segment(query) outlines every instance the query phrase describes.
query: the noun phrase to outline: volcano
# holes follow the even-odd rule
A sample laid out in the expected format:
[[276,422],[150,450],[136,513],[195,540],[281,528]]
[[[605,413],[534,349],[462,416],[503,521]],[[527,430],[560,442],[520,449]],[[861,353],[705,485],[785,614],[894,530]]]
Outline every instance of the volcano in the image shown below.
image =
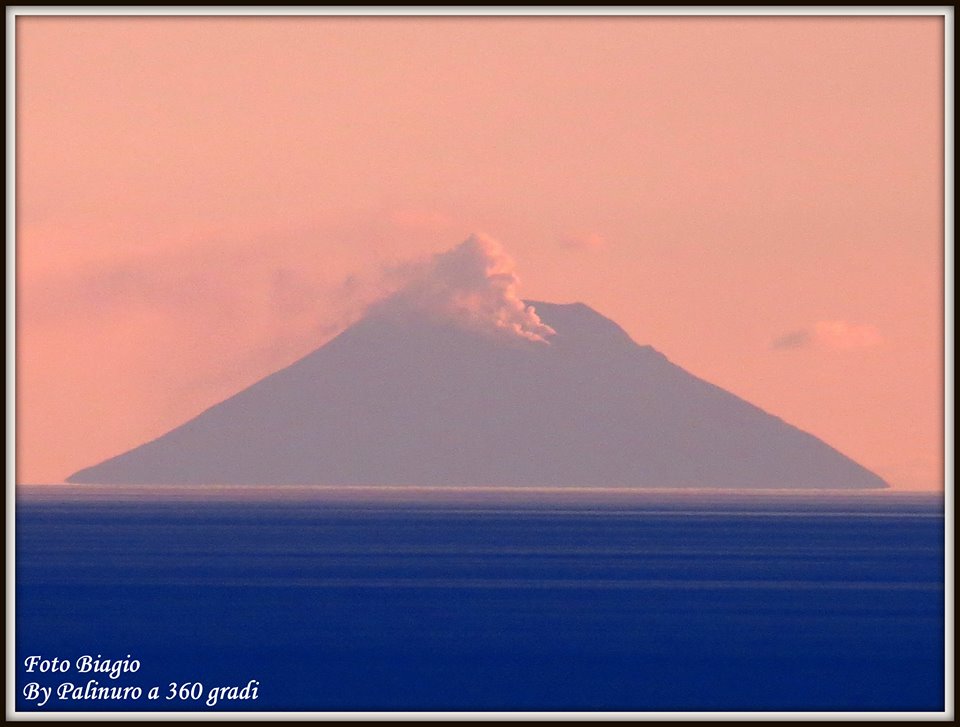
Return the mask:
[[636,344],[620,326],[582,303],[561,304],[527,301],[554,332],[546,342],[499,336],[429,317],[369,315],[314,352],[258,382],[158,438],[68,477],[72,483],[546,486],[778,488],[886,488],[883,480],[814,436],[683,370],[650,346]]

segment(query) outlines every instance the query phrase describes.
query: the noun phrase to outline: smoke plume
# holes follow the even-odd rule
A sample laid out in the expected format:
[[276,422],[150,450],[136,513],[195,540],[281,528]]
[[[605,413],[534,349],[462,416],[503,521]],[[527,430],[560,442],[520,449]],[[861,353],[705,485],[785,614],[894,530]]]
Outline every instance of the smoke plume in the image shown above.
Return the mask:
[[425,315],[436,319],[445,320],[486,333],[511,336],[543,343],[556,332],[540,320],[533,307],[525,304],[518,294],[519,280],[515,272],[515,262],[495,239],[480,234],[474,234],[452,249],[421,261],[398,266],[388,271],[386,277],[387,296],[370,307],[369,312],[381,315]]

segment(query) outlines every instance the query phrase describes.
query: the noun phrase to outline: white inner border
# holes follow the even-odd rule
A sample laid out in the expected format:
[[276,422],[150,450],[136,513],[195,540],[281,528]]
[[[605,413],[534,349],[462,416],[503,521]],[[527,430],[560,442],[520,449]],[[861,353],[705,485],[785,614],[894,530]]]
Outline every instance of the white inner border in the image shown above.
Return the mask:
[[[361,721],[378,720],[413,721],[508,719],[530,721],[617,721],[628,720],[797,721],[802,720],[951,721],[954,714],[954,496],[953,410],[954,198],[954,10],[952,6],[845,6],[827,7],[805,6],[763,7],[740,6],[568,7],[500,7],[492,6],[440,7],[420,6],[242,7],[201,6],[195,7],[15,6],[6,8],[6,307],[6,420],[7,430],[6,473],[6,720],[105,721],[125,720],[152,721],[210,720],[214,721],[323,720]],[[944,430],[945,563],[945,710],[941,712],[140,712],[16,712],[15,603],[15,365],[16,285],[15,266],[15,148],[15,105],[16,17],[24,16],[381,16],[896,16],[938,16],[944,18]]]

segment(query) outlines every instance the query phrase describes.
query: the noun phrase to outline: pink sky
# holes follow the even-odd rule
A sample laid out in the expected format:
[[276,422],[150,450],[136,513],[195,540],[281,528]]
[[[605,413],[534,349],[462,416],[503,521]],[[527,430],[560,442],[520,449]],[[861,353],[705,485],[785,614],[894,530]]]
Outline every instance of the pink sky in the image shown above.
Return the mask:
[[589,304],[690,371],[822,438],[902,489],[942,489],[943,21],[939,18],[93,18],[20,17],[17,21],[17,482],[51,482],[160,434],[322,343],[351,318],[369,283],[385,265],[450,248],[477,230],[499,239],[516,260],[524,297]]

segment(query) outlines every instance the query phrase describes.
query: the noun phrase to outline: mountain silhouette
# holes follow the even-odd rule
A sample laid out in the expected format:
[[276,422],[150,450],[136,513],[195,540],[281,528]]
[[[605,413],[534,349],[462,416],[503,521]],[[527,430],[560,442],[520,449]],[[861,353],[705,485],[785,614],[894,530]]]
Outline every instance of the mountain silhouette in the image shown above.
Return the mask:
[[548,343],[493,335],[422,316],[369,315],[314,352],[249,387],[153,441],[71,475],[69,483],[323,484],[781,488],[886,488],[882,479],[815,437],[680,368],[650,346],[636,344],[619,326],[582,303],[562,305],[531,301],[542,321],[556,331]]

